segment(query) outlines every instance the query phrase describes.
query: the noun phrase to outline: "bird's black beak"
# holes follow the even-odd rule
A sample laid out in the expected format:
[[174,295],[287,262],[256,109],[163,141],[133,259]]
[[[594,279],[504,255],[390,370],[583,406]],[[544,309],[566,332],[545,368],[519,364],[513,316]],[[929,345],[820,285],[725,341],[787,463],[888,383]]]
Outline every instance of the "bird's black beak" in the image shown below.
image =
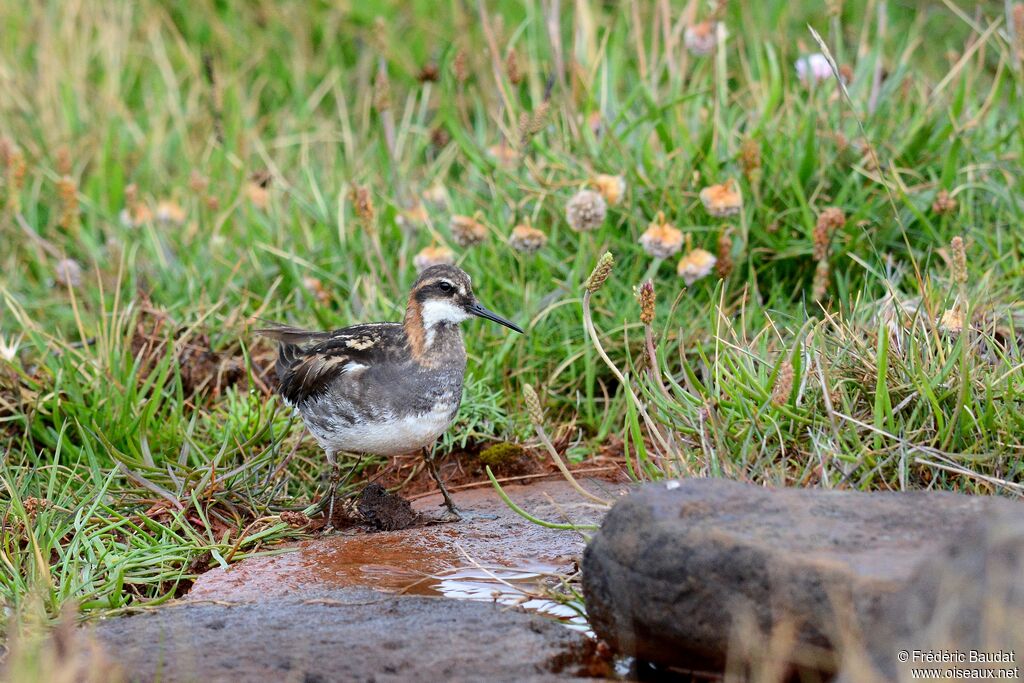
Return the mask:
[[476,316],[484,318],[498,323],[517,332],[521,333],[525,332],[521,328],[510,321],[487,309],[479,301],[475,301],[467,308],[468,312]]

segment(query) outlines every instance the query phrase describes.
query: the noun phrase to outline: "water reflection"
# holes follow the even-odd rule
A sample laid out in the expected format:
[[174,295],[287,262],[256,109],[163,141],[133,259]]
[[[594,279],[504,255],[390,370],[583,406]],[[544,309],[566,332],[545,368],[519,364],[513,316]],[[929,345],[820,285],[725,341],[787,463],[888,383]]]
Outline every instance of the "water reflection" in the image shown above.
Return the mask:
[[555,617],[567,627],[593,637],[585,616],[571,606],[542,596],[544,578],[555,574],[559,568],[553,566],[540,568],[473,567],[455,569],[436,576],[430,587],[434,593],[453,599],[484,601],[511,606]]

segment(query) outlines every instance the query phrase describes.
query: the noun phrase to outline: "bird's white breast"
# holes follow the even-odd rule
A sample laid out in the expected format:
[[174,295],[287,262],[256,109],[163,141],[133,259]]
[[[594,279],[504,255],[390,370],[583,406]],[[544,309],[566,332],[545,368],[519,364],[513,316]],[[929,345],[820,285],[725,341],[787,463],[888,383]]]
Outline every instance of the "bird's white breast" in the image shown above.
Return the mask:
[[313,430],[314,435],[324,448],[340,451],[381,455],[394,455],[408,453],[430,445],[446,430],[452,421],[458,406],[450,401],[438,401],[429,412],[395,417],[386,417],[378,421],[371,421],[350,425],[334,424],[331,430],[320,434]]

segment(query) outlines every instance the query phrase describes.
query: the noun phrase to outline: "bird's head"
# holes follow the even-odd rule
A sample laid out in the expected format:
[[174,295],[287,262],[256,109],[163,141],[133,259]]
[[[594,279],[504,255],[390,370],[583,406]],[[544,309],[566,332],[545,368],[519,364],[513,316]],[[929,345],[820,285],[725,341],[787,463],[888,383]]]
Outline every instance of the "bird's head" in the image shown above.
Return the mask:
[[416,280],[410,293],[406,316],[406,327],[409,332],[414,333],[416,327],[422,328],[428,347],[437,328],[455,325],[474,316],[488,319],[521,333],[522,329],[510,321],[489,310],[478,301],[472,290],[471,279],[465,271],[453,265],[436,265],[424,270]]

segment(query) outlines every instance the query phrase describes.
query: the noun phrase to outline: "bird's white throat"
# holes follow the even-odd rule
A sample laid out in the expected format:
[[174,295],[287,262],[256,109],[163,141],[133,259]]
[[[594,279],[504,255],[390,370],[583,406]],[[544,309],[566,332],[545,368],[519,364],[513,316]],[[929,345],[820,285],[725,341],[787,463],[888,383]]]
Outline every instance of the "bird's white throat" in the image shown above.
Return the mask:
[[440,300],[428,300],[422,304],[421,315],[426,337],[426,342],[428,346],[432,345],[434,339],[436,326],[444,324],[456,324],[468,319],[473,316],[450,301]]

